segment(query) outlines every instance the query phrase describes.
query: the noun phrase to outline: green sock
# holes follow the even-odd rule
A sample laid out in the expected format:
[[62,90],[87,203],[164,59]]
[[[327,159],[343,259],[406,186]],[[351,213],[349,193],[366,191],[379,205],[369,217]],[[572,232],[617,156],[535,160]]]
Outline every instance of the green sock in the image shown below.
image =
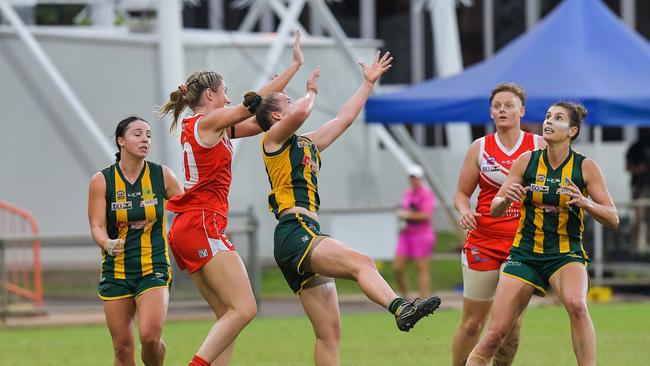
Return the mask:
[[396,297],[396,298],[392,300],[389,304],[387,308],[392,314],[397,315],[397,312],[402,305],[408,303],[406,300],[400,297]]

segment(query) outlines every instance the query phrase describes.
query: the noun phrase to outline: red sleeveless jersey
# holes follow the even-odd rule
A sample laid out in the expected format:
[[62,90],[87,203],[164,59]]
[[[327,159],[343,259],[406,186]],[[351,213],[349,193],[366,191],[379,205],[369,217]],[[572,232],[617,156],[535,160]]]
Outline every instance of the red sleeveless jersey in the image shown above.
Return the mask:
[[509,151],[501,144],[496,133],[488,134],[480,139],[480,147],[478,161],[479,175],[478,184],[480,189],[476,211],[482,215],[476,217],[477,225],[476,231],[489,237],[495,238],[514,239],[519,222],[520,214],[520,203],[515,201],[502,217],[495,218],[490,215],[490,207],[493,199],[506,179],[513,162],[522,154],[537,149],[537,141],[534,134],[522,131],[518,140],[514,147]]
[[184,194],[174,197],[167,202],[166,209],[175,212],[183,212],[193,210],[207,210],[215,212],[227,219],[228,211],[228,195],[231,182],[231,165],[233,148],[226,134],[216,145],[209,146],[201,141],[198,132],[198,125],[203,113],[182,120],[182,131],[180,140],[183,150]]

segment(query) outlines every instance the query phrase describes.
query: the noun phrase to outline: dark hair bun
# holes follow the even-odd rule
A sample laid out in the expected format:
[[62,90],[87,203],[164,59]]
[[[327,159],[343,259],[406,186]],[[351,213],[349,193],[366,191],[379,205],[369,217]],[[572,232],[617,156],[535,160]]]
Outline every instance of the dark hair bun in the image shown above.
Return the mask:
[[258,94],[256,92],[250,91],[245,94],[244,98],[243,105],[248,108],[248,111],[254,115],[257,109],[262,100],[262,97]]

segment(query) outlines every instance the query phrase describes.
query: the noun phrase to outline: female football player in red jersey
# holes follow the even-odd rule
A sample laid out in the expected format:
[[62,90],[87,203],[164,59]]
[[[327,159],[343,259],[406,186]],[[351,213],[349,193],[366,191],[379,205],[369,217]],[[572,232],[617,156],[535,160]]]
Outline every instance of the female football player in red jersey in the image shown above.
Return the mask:
[[119,151],[116,155],[116,163],[93,175],[89,189],[88,213],[92,236],[102,251],[102,267],[99,285],[99,296],[103,301],[106,322],[112,338],[114,353],[114,365],[135,366],[135,346],[132,326],[137,314],[138,333],[141,345],[141,357],[145,365],[164,365],[165,345],[161,338],[169,300],[169,288],[171,281],[171,269],[165,236],[164,201],[183,192],[170,168],[146,161],[151,140],[151,132],[149,124],[141,118],[133,116],[119,122],[115,131],[115,143]]
[[[460,223],[463,228],[469,230],[462,253],[463,293],[463,307],[462,318],[453,338],[452,349],[452,365],[457,366],[464,365],[470,352],[477,342],[483,328],[495,294],[500,268],[507,258],[519,221],[519,209],[518,204],[512,206],[503,217],[493,218],[490,214],[490,203],[507,177],[509,169],[516,158],[525,152],[533,150],[546,145],[541,137],[521,130],[520,121],[525,112],[526,93],[521,86],[513,83],[501,83],[493,89],[490,98],[490,115],[496,125],[496,133],[489,134],[474,141],[467,152],[462,166],[454,199],[454,205],[460,217]],[[519,336],[520,324],[519,322],[496,355],[499,365],[510,365],[516,353]],[[470,207],[470,198],[478,185],[479,189],[478,203],[475,212]]]
[[[243,104],[227,107],[230,102],[225,83],[221,76],[212,71],[201,71],[193,74],[178,89],[171,93],[169,101],[161,107],[160,116],[173,112],[172,131],[182,111],[188,106],[195,115],[183,119],[180,142],[183,148],[184,176],[185,193],[169,201],[166,208],[177,213],[169,233],[170,246],[179,267],[188,270],[199,291],[218,316],[217,320],[189,365],[209,365],[216,361],[220,364],[227,364],[232,354],[232,344],[238,334],[256,316],[256,305],[244,264],[233,246],[225,235],[228,211],[228,196],[231,180],[232,146],[229,139],[254,135],[261,132],[251,112],[260,101],[261,97],[245,100]],[[259,90],[260,95],[282,91],[303,63],[300,35],[297,31],[293,51],[293,63],[284,71]]]

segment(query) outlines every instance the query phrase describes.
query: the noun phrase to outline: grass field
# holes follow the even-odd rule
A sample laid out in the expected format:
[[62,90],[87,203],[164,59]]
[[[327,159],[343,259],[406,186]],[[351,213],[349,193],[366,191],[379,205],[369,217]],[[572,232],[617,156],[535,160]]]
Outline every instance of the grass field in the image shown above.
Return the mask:
[[[451,338],[460,315],[459,310],[443,310],[421,323],[409,333],[402,333],[396,330],[393,319],[383,312],[361,315],[343,315],[342,322],[341,365],[450,365]],[[109,334],[105,326],[0,330],[0,365],[113,365]],[[305,317],[287,317],[283,318],[258,318],[241,333],[232,365],[313,365],[312,356],[313,337],[310,325]],[[598,335],[599,365],[645,365],[650,354],[648,343],[650,337],[650,303],[595,305],[590,307]],[[568,319],[563,309],[558,307],[530,308],[524,323],[522,340],[515,365],[546,366],[576,365],[571,345]],[[168,348],[166,365],[186,365],[211,325],[209,321],[167,322],[164,335]]]

